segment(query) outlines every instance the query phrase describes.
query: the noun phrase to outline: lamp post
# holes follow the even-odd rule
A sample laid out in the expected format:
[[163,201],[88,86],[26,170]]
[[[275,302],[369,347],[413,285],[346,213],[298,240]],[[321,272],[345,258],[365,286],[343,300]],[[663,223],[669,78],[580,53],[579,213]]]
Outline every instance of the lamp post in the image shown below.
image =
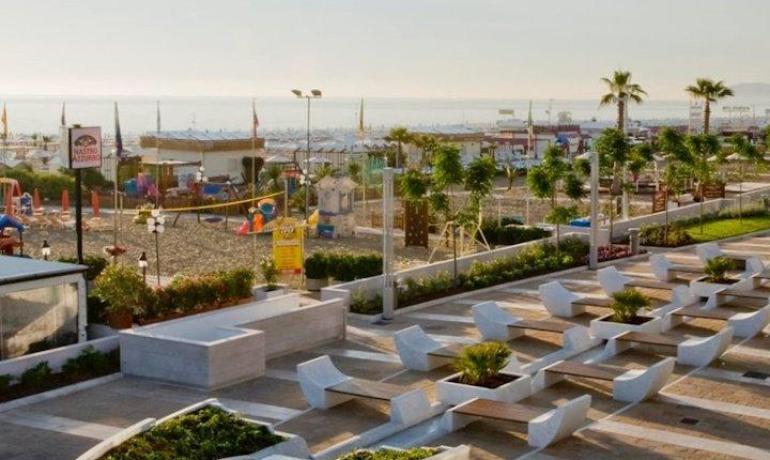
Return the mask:
[[309,94],[303,94],[303,92],[297,89],[294,89],[290,91],[298,98],[307,100],[307,140],[304,177],[305,175],[305,220],[307,221],[309,213],[309,187],[310,161],[310,144],[311,140],[310,121],[310,103],[311,99],[317,99],[322,97],[322,92],[317,89],[312,89]]
[[51,248],[47,240],[44,240],[42,245],[41,252],[42,255],[44,260],[48,261],[51,254]]
[[147,226],[148,232],[155,234],[156,258],[157,282],[159,288],[161,284],[160,273],[159,240],[159,234],[163,233],[165,229],[165,216],[161,215],[159,209],[155,209],[147,220]]
[[598,267],[598,248],[600,227],[598,220],[599,183],[599,153],[594,150],[591,154],[590,190],[590,223],[589,268],[595,271]]
[[146,277],[148,265],[148,261],[147,259],[146,252],[143,251],[140,256],[138,260],[138,266],[142,271],[143,281],[146,285]]

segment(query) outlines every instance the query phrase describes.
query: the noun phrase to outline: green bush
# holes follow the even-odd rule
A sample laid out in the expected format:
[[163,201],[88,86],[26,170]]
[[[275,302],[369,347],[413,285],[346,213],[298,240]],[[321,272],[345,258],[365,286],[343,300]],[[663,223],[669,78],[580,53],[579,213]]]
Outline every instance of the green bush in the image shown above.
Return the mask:
[[[89,267],[85,275],[87,280],[92,281],[96,279],[109,264],[109,262],[105,257],[92,255],[86,255],[84,258],[84,265]],[[78,259],[75,257],[62,257],[57,260],[60,262],[76,264]]]
[[613,302],[611,305],[613,321],[621,323],[631,323],[636,317],[639,310],[650,307],[650,299],[639,291],[633,288],[627,288],[612,294]]
[[401,450],[382,448],[375,451],[362,449],[351,452],[338,458],[337,460],[422,460],[437,454],[439,449],[433,448],[429,448],[421,447]]
[[129,311],[136,314],[141,314],[145,308],[154,301],[153,291],[146,284],[134,268],[124,265],[114,264],[108,266],[95,280],[95,288],[93,292],[100,300],[106,303],[106,312],[116,312]]
[[707,276],[709,282],[716,283],[728,283],[730,280],[728,274],[731,271],[736,269],[736,263],[731,259],[726,257],[720,256],[711,259],[707,261],[704,268],[704,272]]
[[[551,235],[550,231],[536,227],[531,227],[501,222],[499,227],[496,221],[485,221],[481,228],[485,238],[490,245],[513,245],[544,238]],[[481,235],[477,235],[477,240],[482,242]]]
[[382,274],[382,255],[375,253],[356,254],[344,252],[336,252],[318,251],[305,260],[306,270],[310,270],[308,266],[309,263],[315,276],[306,275],[310,278],[322,279],[329,277],[336,279],[334,280],[345,282],[375,276]]
[[253,270],[245,268],[236,268],[236,269],[193,276],[175,276],[170,283],[163,288],[155,290],[154,301],[144,316],[145,320],[175,312],[189,312],[196,309],[225,304],[251,296],[251,289],[256,278]]
[[6,392],[10,386],[11,382],[12,382],[12,378],[10,375],[6,374],[0,374],[0,394],[2,394]]
[[305,260],[305,274],[307,278],[314,279],[324,279],[328,278],[328,260],[326,253],[318,251],[314,253]]
[[192,413],[176,417],[128,440],[105,455],[102,460],[190,459],[203,460],[212,460],[250,454],[282,442],[284,438],[274,434],[265,426],[248,422],[226,411],[212,407],[206,407]]
[[59,200],[64,189],[68,190],[70,194],[74,194],[74,181],[72,177],[60,174],[47,174],[29,171],[28,169],[18,167],[14,168],[5,168],[1,176],[17,180],[22,190],[31,192],[36,188],[38,189],[41,199]]
[[45,387],[51,383],[53,374],[48,362],[44,361],[24,371],[20,377],[20,385],[41,388]]
[[260,272],[262,277],[266,284],[266,290],[271,291],[277,289],[277,283],[279,272],[274,261],[273,257],[267,256],[260,259],[259,264]]
[[355,313],[369,315],[375,314],[382,311],[382,297],[380,294],[376,294],[369,299],[363,291],[359,290],[351,293],[350,312]]
[[502,369],[507,365],[512,352],[505,344],[495,341],[489,341],[476,344],[466,347],[455,360],[453,364],[454,369],[460,373],[460,382],[471,385],[485,386],[493,382],[495,378],[499,375]]
[[645,246],[668,247],[676,247],[693,244],[695,241],[685,230],[681,224],[675,223],[669,225],[667,235],[665,231],[665,225],[652,224],[642,226],[640,233],[640,243]]
[[62,366],[62,373],[66,374],[71,377],[98,375],[104,375],[108,373],[112,367],[110,360],[107,355],[96,350],[92,347],[88,347],[81,352],[77,357],[68,359]]

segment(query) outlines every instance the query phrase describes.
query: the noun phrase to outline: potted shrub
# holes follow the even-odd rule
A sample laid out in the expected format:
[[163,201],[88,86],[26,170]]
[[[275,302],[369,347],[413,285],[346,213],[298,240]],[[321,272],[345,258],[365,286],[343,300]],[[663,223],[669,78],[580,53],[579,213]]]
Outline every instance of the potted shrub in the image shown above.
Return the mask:
[[509,364],[511,351],[504,343],[493,341],[476,344],[466,347],[456,359],[453,367],[457,372],[437,382],[438,398],[442,402],[456,405],[474,398],[483,398],[501,401],[514,402],[529,396],[531,392],[531,378],[527,375],[511,373],[504,370]]
[[287,286],[284,284],[278,284],[278,278],[279,272],[272,257],[263,257],[259,263],[259,270],[266,284],[255,287],[254,294],[256,300],[262,300],[286,294],[287,292]]
[[108,325],[116,329],[131,328],[133,320],[133,315],[142,313],[147,305],[151,304],[153,292],[150,287],[146,285],[142,278],[134,269],[121,265],[113,264],[106,267],[95,280],[95,288],[93,293],[105,304],[105,312]]
[[707,261],[704,268],[705,275],[691,281],[690,286],[694,295],[701,297],[709,297],[716,292],[740,281],[739,278],[729,276],[729,272],[736,270],[736,265],[734,261],[726,257],[716,257]]
[[621,333],[631,331],[653,333],[659,333],[661,329],[661,318],[639,315],[639,310],[649,308],[651,303],[649,298],[634,288],[627,288],[612,294],[613,301],[611,305],[612,313],[592,320],[590,324],[591,334],[602,339],[609,339]]
[[328,286],[328,275],[327,271],[328,263],[328,257],[322,252],[316,252],[305,260],[305,277],[306,275],[305,286],[307,290],[314,291],[318,291],[322,288]]

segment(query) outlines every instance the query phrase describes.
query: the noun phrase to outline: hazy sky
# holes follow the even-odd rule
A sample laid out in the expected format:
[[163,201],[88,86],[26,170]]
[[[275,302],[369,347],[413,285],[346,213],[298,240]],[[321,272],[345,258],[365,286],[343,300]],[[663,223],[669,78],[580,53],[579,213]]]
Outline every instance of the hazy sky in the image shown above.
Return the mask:
[[654,99],[683,99],[682,88],[697,76],[711,76],[732,83],[770,81],[770,1],[764,0],[405,0],[0,0],[0,96],[34,94],[111,95],[259,96],[288,95],[289,88],[322,88],[327,95],[348,96],[488,97],[537,98],[595,98],[603,89],[598,78],[617,68],[628,68]]

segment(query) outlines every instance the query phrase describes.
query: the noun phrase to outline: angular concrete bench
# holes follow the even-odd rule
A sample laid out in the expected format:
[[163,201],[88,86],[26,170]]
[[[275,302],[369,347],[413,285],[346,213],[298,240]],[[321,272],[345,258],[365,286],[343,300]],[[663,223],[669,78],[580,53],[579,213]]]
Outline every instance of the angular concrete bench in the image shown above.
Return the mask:
[[646,369],[634,369],[630,370],[603,365],[564,361],[559,362],[538,371],[533,384],[536,391],[552,385],[570,376],[598,380],[609,381],[613,382],[613,399],[624,402],[640,402],[658,393],[666,383],[674,368],[676,361],[672,358],[666,358]]
[[306,400],[313,408],[322,409],[327,409],[356,398],[390,402],[390,417],[393,422],[408,425],[421,421],[430,415],[431,405],[425,392],[421,389],[412,389],[393,384],[362,379],[353,378],[336,369],[329,356],[325,355],[297,365],[297,371],[299,382]]
[[526,423],[528,428],[527,442],[530,446],[542,448],[550,445],[570,436],[585,423],[591,402],[591,395],[584,395],[571,400],[556,408],[551,409],[517,403],[510,403],[484,399],[474,399],[454,407],[446,412],[442,419],[442,427],[451,432],[459,429],[479,419],[489,419],[497,421]]
[[651,266],[651,270],[654,276],[659,280],[665,282],[675,281],[680,273],[704,275],[704,268],[701,266],[676,264],[667,259],[665,254],[654,254],[649,257],[649,261]]
[[704,265],[710,260],[719,257],[725,257],[740,263],[745,264],[750,260],[754,259],[762,262],[756,255],[744,253],[739,253],[728,251],[723,251],[717,243],[713,242],[706,242],[708,243],[703,243],[696,246],[696,254]]
[[558,281],[552,281],[539,286],[539,291],[542,302],[548,312],[555,316],[569,318],[584,314],[586,306],[605,308],[609,308],[614,300],[608,298],[592,297],[579,295],[567,289]]
[[597,278],[601,286],[606,293],[610,295],[627,288],[641,288],[662,290],[666,290],[670,291],[682,285],[657,280],[638,278],[633,278],[622,274],[613,266],[608,266],[597,271]]
[[706,309],[693,306],[680,308],[668,313],[665,317],[663,329],[668,330],[684,322],[686,318],[695,318],[725,321],[733,330],[734,337],[749,338],[753,337],[762,331],[770,322],[770,304],[758,310],[753,312],[740,313],[724,308],[714,308]]
[[485,340],[492,340],[507,341],[522,336],[529,330],[557,333],[561,334],[563,339],[563,348],[578,352],[586,350],[598,344],[598,340],[590,337],[588,329],[582,326],[549,320],[526,320],[515,316],[504,310],[494,301],[478,303],[472,307],[474,322]]
[[664,335],[630,331],[618,335],[609,340],[605,348],[605,355],[613,356],[631,348],[636,344],[675,348],[677,363],[698,367],[706,366],[723,354],[732,341],[734,330],[728,326],[711,336],[694,338],[680,338]]

